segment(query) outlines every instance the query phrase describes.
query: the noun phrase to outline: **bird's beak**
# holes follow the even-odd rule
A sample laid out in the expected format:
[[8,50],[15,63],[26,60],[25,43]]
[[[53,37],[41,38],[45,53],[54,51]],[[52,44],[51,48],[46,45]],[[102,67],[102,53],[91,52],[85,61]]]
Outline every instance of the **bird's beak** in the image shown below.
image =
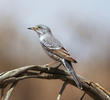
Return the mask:
[[34,27],[30,27],[26,29],[32,30],[36,29]]
[[29,27],[31,28],[27,28],[27,29],[36,31],[40,28],[36,27]]

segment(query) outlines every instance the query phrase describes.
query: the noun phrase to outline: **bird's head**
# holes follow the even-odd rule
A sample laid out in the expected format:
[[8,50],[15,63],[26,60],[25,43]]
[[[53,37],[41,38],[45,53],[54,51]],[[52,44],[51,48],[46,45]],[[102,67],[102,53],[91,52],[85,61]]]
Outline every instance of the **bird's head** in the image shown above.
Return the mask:
[[33,30],[38,33],[39,36],[41,36],[45,34],[51,34],[51,32],[50,28],[46,27],[48,26],[43,25],[39,24],[41,25],[37,25],[33,27],[28,28],[28,29]]

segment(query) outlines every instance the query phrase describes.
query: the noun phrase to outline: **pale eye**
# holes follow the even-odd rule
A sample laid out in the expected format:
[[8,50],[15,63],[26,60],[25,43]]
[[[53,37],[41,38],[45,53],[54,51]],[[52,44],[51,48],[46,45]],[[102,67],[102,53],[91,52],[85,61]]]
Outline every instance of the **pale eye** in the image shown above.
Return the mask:
[[37,27],[40,28],[40,26]]
[[43,27],[39,26],[37,27],[40,29]]

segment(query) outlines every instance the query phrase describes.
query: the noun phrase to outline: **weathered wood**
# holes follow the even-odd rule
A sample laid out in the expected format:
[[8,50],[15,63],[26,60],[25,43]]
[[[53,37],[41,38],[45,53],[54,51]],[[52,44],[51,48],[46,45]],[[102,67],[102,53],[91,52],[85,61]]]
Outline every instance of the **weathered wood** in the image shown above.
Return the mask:
[[[38,65],[40,66],[34,65],[29,65],[31,66],[26,66],[19,68],[9,71],[1,73],[0,76],[0,87],[2,91],[10,84],[13,84],[25,79],[32,78],[49,79],[49,80],[54,79],[58,79],[63,81],[74,86],[76,86],[76,85],[72,77],[65,71],[61,69],[57,69],[52,67],[45,67],[45,65]],[[109,92],[98,84],[96,83],[87,81],[86,79],[79,75],[78,76],[79,80],[80,79],[82,86],[82,91],[83,91],[94,99],[97,100],[110,100],[110,92]],[[3,92],[1,95],[3,96],[1,96],[1,100],[9,100],[7,99],[2,99],[8,97],[9,99],[9,95],[10,97],[12,91],[15,86],[16,85],[12,85],[7,92],[5,96]]]

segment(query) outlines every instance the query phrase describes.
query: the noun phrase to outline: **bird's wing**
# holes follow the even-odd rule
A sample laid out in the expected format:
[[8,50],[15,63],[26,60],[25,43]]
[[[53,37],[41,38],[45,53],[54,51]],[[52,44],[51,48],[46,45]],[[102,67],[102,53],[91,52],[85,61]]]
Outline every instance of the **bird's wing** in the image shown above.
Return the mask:
[[59,42],[61,41],[59,41],[52,36],[47,36],[49,37],[45,38],[41,41],[40,40],[41,44],[42,44],[49,49],[59,49],[64,46]]
[[43,45],[52,52],[56,55],[60,57],[65,59],[74,63],[77,63],[77,61],[71,57],[67,50],[66,50],[60,42],[61,41],[59,41],[53,37],[49,37],[45,39],[40,43]]
[[54,50],[54,48],[52,51],[53,53],[61,57],[62,58],[63,58],[74,63],[77,63],[77,61],[71,57],[67,50],[66,49],[62,47],[62,48]]

